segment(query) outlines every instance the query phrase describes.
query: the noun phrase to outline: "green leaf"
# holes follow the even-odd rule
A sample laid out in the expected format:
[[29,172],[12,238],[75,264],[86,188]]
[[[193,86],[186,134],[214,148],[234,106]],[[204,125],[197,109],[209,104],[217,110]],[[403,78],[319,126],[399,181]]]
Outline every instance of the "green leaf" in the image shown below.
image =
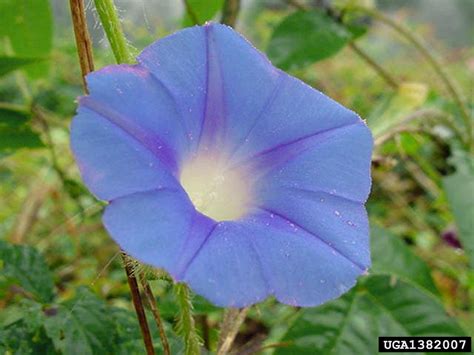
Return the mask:
[[372,226],[371,231],[371,245],[372,263],[371,274],[383,274],[392,275],[414,283],[423,287],[434,294],[439,294],[431,276],[430,269],[426,263],[412,252],[402,239],[396,237],[386,230],[376,226]]
[[[188,6],[198,21],[198,24],[203,24],[207,21],[212,19],[222,7],[224,0],[186,0]],[[191,26],[195,24],[193,19],[185,8],[185,14],[182,23],[183,27]]]
[[0,128],[0,151],[6,150],[4,151],[15,150],[21,148],[37,148],[45,146],[41,141],[38,134],[31,130],[29,127],[24,126],[16,130],[12,128]]
[[26,292],[35,298],[42,302],[50,302],[54,296],[54,285],[52,275],[42,255],[35,249],[29,246],[15,245],[0,241],[0,270],[2,271],[0,275],[0,294],[6,292],[11,285],[15,285],[22,288]]
[[286,17],[275,29],[272,35],[267,51],[268,56],[273,63],[284,70],[299,68],[334,55],[346,45],[351,40],[351,34],[346,27],[336,22],[326,14],[320,11],[298,11]]
[[[53,22],[50,4],[48,0],[4,0],[0,2],[0,12],[2,15],[2,28],[0,31],[0,36],[6,36],[9,40],[12,49],[15,55],[19,57],[36,58],[47,58],[52,48],[53,28]],[[48,66],[47,61],[29,66],[26,70],[31,77],[36,78],[47,74]]]
[[[136,315],[134,312],[115,307],[111,309],[111,313],[115,320],[117,336],[117,351],[115,354],[119,355],[138,354],[144,352],[144,347],[143,340]],[[183,353],[184,345],[183,341],[174,334],[167,323],[164,323],[170,348],[172,354],[179,354]],[[163,353],[159,332],[155,322],[151,321],[153,318],[151,314],[148,314],[147,317],[150,321],[149,324],[155,350],[159,354]]]
[[382,336],[460,336],[465,334],[455,320],[446,313],[442,305],[435,297],[419,288],[400,280],[396,280],[387,276],[372,276],[367,278],[356,288],[342,297],[317,308],[300,310],[300,314],[282,340],[287,346],[277,348],[275,354],[372,354],[377,352],[377,337]]
[[6,74],[21,68],[25,66],[33,64],[38,62],[42,60],[38,58],[11,57],[1,56],[0,59],[0,76],[2,76]]
[[51,341],[46,337],[42,328],[32,332],[27,320],[21,320],[11,324],[6,327],[0,329],[0,354],[30,355],[39,354],[47,354],[51,355],[56,354]]
[[44,146],[38,134],[31,129],[27,124],[30,118],[30,114],[26,112],[12,109],[0,108],[0,152],[5,151],[9,151],[21,148],[36,148]]
[[469,257],[470,265],[474,268],[474,176],[474,158],[470,156],[466,152],[457,150],[451,159],[456,168],[456,172],[448,176],[443,179],[443,184],[446,195],[457,225],[460,238],[463,248]]
[[13,127],[18,127],[23,125],[27,123],[30,118],[30,113],[22,110],[13,109],[7,108],[0,108],[0,128],[8,126]]
[[94,354],[106,354],[115,353],[117,342],[114,319],[109,309],[104,301],[95,296],[92,292],[85,288],[80,288],[75,298],[57,307],[57,313],[46,318],[44,325],[47,334],[53,341],[56,350],[66,354],[79,354],[83,355]]

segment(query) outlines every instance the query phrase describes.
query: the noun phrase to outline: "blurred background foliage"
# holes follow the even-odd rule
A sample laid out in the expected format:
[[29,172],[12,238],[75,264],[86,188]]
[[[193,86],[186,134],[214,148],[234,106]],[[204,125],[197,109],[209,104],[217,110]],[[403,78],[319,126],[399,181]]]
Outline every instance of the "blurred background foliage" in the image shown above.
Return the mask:
[[[273,63],[359,113],[373,130],[376,144],[373,160],[373,186],[368,208],[372,226],[373,267],[350,292],[339,299],[313,309],[299,309],[279,304],[272,299],[252,307],[234,343],[234,353],[312,354],[317,353],[366,354],[376,353],[378,335],[472,335],[474,331],[474,223],[474,165],[472,151],[472,110],[474,66],[473,37],[474,2],[467,0],[316,0],[310,1],[244,0],[235,27],[270,57]],[[117,247],[106,234],[99,220],[103,206],[83,188],[69,148],[69,124],[76,108],[75,100],[83,91],[68,2],[61,0],[0,0],[0,354],[62,353],[67,354],[142,354],[144,350]],[[224,0],[188,0],[186,9],[184,2],[171,0],[116,1],[129,43],[138,51],[159,38],[186,26],[219,18]],[[150,281],[164,319],[172,353],[186,351],[175,322],[180,311],[167,278],[155,274]],[[195,322],[205,351],[215,351],[223,310],[214,307],[198,296],[193,299]],[[96,69],[115,62],[92,1],[85,1],[88,24],[92,36]],[[151,324],[157,353],[162,351],[156,327]],[[422,51],[411,43],[409,35],[422,42]]]

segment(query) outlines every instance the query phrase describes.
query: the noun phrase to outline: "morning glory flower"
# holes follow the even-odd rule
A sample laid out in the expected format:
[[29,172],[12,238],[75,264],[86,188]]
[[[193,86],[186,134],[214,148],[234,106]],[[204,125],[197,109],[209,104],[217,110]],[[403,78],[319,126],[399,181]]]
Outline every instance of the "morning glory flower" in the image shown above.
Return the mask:
[[141,262],[167,270],[174,280],[187,283],[194,291],[220,306],[242,307],[261,301],[272,295],[282,303],[301,306],[314,306],[339,296],[355,284],[356,278],[367,270],[370,264],[368,219],[364,205],[370,190],[370,163],[372,139],[366,124],[353,112],[295,78],[273,67],[267,58],[230,27],[212,23],[182,30],[150,45],[137,58],[138,64],[108,66],[87,76],[90,95],[79,98],[79,107],[71,129],[72,149],[85,184],[98,198],[109,202],[102,217],[106,229],[123,250]]

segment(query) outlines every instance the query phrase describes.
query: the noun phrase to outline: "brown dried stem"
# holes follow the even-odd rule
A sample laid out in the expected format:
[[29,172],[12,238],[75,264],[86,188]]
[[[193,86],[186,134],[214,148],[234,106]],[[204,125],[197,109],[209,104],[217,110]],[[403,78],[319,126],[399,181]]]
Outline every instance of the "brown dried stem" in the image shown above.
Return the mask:
[[85,92],[88,93],[87,85],[85,79],[86,75],[94,70],[92,46],[86,23],[85,12],[83,0],[70,0],[70,6],[74,31],[76,42],[78,55],[82,74],[83,87]]
[[160,337],[163,347],[163,351],[165,355],[169,355],[171,354],[169,345],[168,341],[164,327],[159,311],[156,300],[154,296],[151,288],[143,272],[140,277],[141,284],[146,298],[151,311],[158,328]]

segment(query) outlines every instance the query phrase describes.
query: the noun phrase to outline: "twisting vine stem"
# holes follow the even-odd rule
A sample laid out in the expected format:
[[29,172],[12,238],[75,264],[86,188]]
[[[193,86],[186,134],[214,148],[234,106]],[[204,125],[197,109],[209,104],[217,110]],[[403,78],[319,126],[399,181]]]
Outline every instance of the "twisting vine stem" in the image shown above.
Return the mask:
[[180,310],[177,322],[177,332],[184,337],[185,345],[185,355],[196,355],[200,353],[201,341],[196,331],[195,322],[192,312],[193,308],[190,293],[188,286],[182,283],[174,285],[174,289]]
[[400,86],[397,80],[390,74],[380,65],[365,52],[353,41],[348,44],[349,47],[373,69],[392,89],[397,90]]
[[[82,78],[85,92],[88,92],[87,84],[84,77],[89,73],[94,70],[92,47],[87,27],[83,0],[70,0],[70,5],[76,42],[82,74]],[[125,62],[130,63],[134,60],[129,52],[118,19],[113,2],[109,0],[95,0],[98,13],[112,47],[116,59],[118,63]],[[124,253],[122,253],[124,267],[131,292],[132,300],[137,316],[145,346],[148,355],[155,355],[152,339],[142,301],[137,280],[133,271],[131,263],[128,256]]]
[[144,293],[152,313],[158,328],[160,337],[163,347],[163,351],[165,355],[169,355],[171,354],[168,340],[166,334],[163,322],[162,322],[159,310],[157,305],[156,300],[152,292],[152,290],[146,278],[145,273],[141,272],[140,279]]
[[132,63],[135,61],[129,49],[129,46],[123,32],[117,12],[113,0],[95,0],[95,5],[100,18],[100,20],[110,44],[117,63]]
[[228,353],[231,349],[232,345],[239,330],[245,319],[250,307],[245,307],[247,308],[239,309],[234,308],[229,309],[225,312],[221,327],[218,345],[217,355],[224,355]]
[[351,7],[352,11],[362,12],[389,26],[403,37],[416,48],[425,59],[432,67],[445,86],[447,90],[458,107],[466,127],[468,138],[468,143],[472,150],[473,138],[473,123],[467,108],[464,104],[460,94],[457,90],[455,85],[452,81],[449,76],[438,61],[415,35],[411,31],[376,9],[361,7]]
[[92,46],[87,26],[83,0],[70,0],[70,6],[74,31],[80,65],[81,68],[84,91],[88,93],[87,84],[85,80],[86,75],[94,70]]
[[122,256],[123,262],[127,277],[128,284],[131,291],[132,299],[139,323],[145,346],[147,355],[154,355],[155,353],[153,345],[153,342],[146,317],[145,311],[143,305],[136,277],[133,271],[132,264],[127,255],[122,251]]

